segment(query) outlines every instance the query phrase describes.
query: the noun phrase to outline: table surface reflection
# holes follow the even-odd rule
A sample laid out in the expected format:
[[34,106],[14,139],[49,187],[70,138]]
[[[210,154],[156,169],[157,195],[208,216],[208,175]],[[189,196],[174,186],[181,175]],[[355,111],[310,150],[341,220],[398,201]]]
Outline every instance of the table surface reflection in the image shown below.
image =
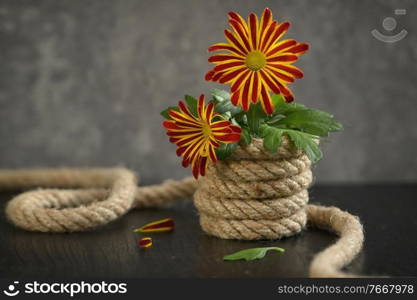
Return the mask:
[[[231,278],[250,277],[265,278],[288,277],[306,277],[309,264],[314,254],[334,242],[338,238],[330,233],[310,228],[296,236],[275,241],[259,241],[255,242],[223,240],[208,236],[201,231],[198,222],[198,216],[190,200],[160,209],[134,210],[124,217],[106,226],[90,232],[64,234],[34,233],[22,231],[8,223],[4,215],[4,205],[14,196],[8,192],[0,195],[1,210],[0,221],[0,277],[13,279],[29,277],[44,278],[188,278]],[[360,217],[365,229],[365,246],[362,252],[347,269],[352,272],[370,275],[417,276],[416,238],[417,234],[416,202],[417,186],[412,184],[392,185],[375,184],[371,185],[321,185],[310,188],[310,202],[337,206]],[[146,250],[138,248],[137,241],[142,235],[133,233],[132,229],[151,221],[160,219],[172,216],[176,223],[176,230],[170,233],[155,233],[151,235],[154,241],[154,246]],[[246,262],[242,261],[226,262],[221,258],[225,255],[246,248],[262,246],[277,246],[285,248],[285,254],[271,253],[261,260]]]

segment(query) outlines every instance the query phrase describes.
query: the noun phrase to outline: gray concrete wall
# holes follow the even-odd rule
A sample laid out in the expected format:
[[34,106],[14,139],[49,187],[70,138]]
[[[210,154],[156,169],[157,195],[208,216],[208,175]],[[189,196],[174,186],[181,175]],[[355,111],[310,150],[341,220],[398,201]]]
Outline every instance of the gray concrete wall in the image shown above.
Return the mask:
[[[259,13],[268,5],[280,20],[290,20],[293,24],[288,35],[312,44],[311,51],[298,62],[306,76],[293,87],[298,101],[333,113],[345,124],[345,131],[332,137],[324,146],[325,157],[316,168],[317,182],[332,182],[416,181],[417,177],[417,87],[416,83],[417,37],[417,1],[321,0],[230,1],[226,0],[196,1],[128,1],[81,0],[63,1],[2,1],[0,8],[0,168],[48,166],[110,166],[121,164],[140,171],[145,183],[189,174],[189,170],[183,170],[160,125],[159,111],[180,100],[185,93],[193,94],[208,93],[215,85],[204,81],[203,77],[208,68],[206,47],[222,40],[228,11],[235,10],[245,15],[252,10]],[[369,32],[376,27],[384,34],[381,23],[385,17],[394,16],[394,8],[407,8],[407,16],[397,16],[398,27],[395,33],[404,28],[410,32],[406,39],[394,44],[385,44],[373,38]]]

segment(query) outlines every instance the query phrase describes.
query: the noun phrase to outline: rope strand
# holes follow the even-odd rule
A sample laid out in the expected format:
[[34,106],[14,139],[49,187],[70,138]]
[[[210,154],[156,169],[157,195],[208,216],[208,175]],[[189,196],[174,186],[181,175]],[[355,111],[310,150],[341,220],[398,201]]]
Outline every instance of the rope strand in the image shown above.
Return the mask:
[[[105,169],[63,169],[48,169],[0,170],[0,190],[14,190],[44,187],[51,189],[40,189],[22,193],[11,200],[6,207],[6,216],[15,225],[28,231],[55,232],[70,232],[90,230],[108,223],[120,217],[133,208],[156,207],[192,196],[197,188],[197,181],[190,177],[179,181],[169,180],[159,185],[137,187],[138,177],[131,171],[123,168]],[[256,204],[235,199],[233,204],[241,209],[231,209],[222,199],[214,197],[215,205],[210,208],[198,201],[198,192],[195,201],[198,208],[206,214],[201,221],[203,226],[217,226],[219,230],[224,230],[223,220],[217,224],[209,219],[218,214],[231,218],[230,226],[237,239],[241,234],[262,235],[265,228],[272,228],[276,231],[285,230],[289,232],[301,230],[307,217],[309,224],[335,232],[341,237],[335,244],[316,255],[310,267],[310,275],[314,277],[348,277],[353,275],[338,271],[352,260],[362,248],[363,236],[362,226],[357,218],[336,208],[329,208],[311,205],[307,205],[305,210],[292,214],[300,206],[305,205],[307,196],[302,192],[289,196],[287,202],[271,204],[266,200]],[[290,215],[281,225],[267,219],[266,215],[272,220],[278,211],[284,216]],[[244,217],[247,220],[237,220]],[[240,154],[247,155],[247,151]],[[229,215],[223,213],[227,211]]]

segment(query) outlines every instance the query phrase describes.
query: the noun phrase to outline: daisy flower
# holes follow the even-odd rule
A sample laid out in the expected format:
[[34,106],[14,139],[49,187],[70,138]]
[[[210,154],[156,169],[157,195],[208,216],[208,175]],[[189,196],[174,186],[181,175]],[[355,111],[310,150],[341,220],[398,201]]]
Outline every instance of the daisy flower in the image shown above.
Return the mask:
[[286,102],[294,101],[294,97],[287,85],[299,78],[303,78],[303,72],[292,64],[297,60],[299,56],[307,51],[309,47],[307,43],[300,43],[292,39],[281,40],[291,24],[287,22],[279,23],[273,19],[271,11],[266,7],[259,23],[256,14],[250,13],[247,22],[238,14],[233,12],[229,12],[229,21],[232,31],[224,30],[227,43],[219,43],[209,47],[208,51],[226,51],[214,55],[209,58],[209,62],[216,65],[205,76],[206,80],[231,85],[231,101],[235,106],[240,105],[247,112],[251,103],[257,103],[260,99],[265,113],[272,114],[274,110],[269,92],[277,94],[282,94]]
[[211,101],[206,107],[204,95],[200,95],[197,105],[197,116],[193,115],[185,104],[181,101],[178,103],[179,111],[173,110],[169,110],[168,114],[173,119],[164,121],[163,125],[166,129],[171,142],[177,145],[177,155],[183,158],[182,164],[184,168],[191,165],[193,176],[197,179],[199,175],[204,176],[207,165],[210,159],[214,164],[217,160],[215,149],[221,146],[222,143],[228,144],[238,142],[240,139],[241,128],[224,119],[221,115],[214,112],[214,105]]

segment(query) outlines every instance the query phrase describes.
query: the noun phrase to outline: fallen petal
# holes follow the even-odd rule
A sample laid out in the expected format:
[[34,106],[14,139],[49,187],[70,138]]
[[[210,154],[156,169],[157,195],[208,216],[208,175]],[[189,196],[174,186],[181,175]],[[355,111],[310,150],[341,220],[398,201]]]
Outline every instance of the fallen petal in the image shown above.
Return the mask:
[[152,238],[148,237],[143,237],[145,238],[140,239],[138,243],[139,247],[144,248],[148,248],[152,246],[153,242],[152,243]]
[[134,232],[143,232],[141,233],[150,232],[158,232],[171,231],[174,229],[175,225],[174,221],[170,218],[168,218],[161,220],[152,222],[145,225],[139,228],[134,230]]

